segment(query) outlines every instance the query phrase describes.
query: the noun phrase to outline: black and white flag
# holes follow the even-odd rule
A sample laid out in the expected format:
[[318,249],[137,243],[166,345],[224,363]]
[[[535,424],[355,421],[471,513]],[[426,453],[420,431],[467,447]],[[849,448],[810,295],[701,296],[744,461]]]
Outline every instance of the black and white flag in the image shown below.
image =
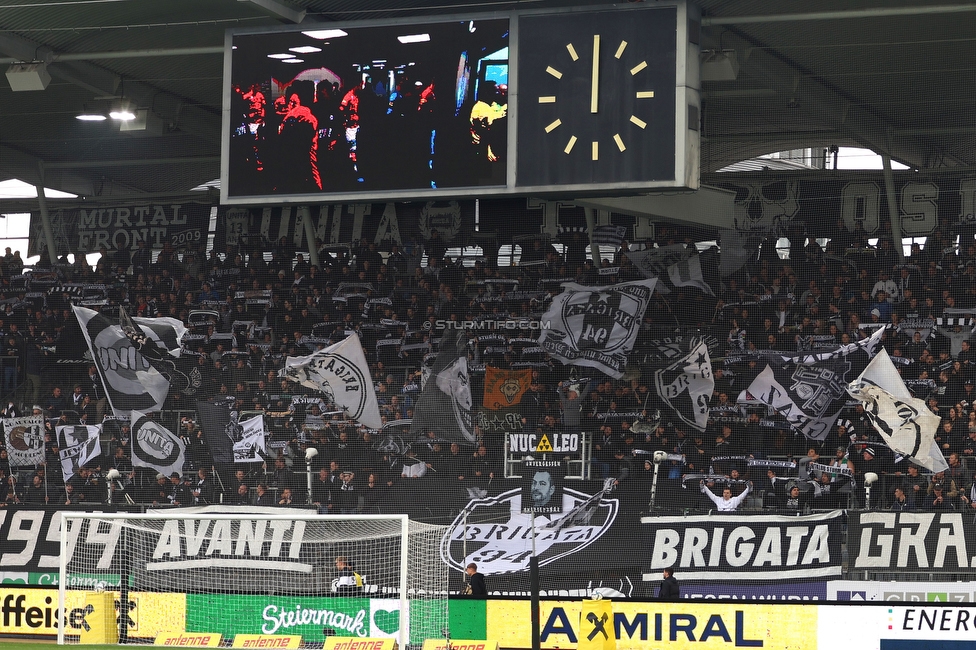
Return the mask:
[[824,360],[816,365],[806,365],[773,359],[747,388],[745,398],[739,400],[748,403],[761,403],[780,414],[798,431],[813,440],[824,440],[830,433],[846,401],[848,377],[851,364],[845,356]]
[[627,231],[627,227],[623,226],[605,225],[599,225],[594,228],[592,236],[592,243],[599,245],[610,245],[615,247],[619,247],[623,240]]
[[158,422],[154,421],[148,414],[138,411],[131,411],[131,448],[132,465],[151,468],[167,476],[174,472],[182,473],[185,459],[185,444],[182,439]]
[[629,354],[638,335],[645,311],[651,300],[657,281],[652,279],[600,287],[583,286],[573,283],[564,283],[564,292],[556,296],[542,319],[548,329],[543,329],[539,340],[541,347],[553,357],[564,363],[595,368],[616,379],[623,377]]
[[714,292],[705,280],[699,256],[695,255],[668,267],[668,278],[675,287],[694,287],[709,295],[714,295]]
[[[171,385],[169,379],[149,362],[124,332],[117,318],[111,319],[104,314],[82,307],[72,306],[102,380],[110,406],[117,417],[128,418],[132,409],[144,412],[161,410]],[[179,350],[179,342],[186,330],[181,322],[170,318],[135,318],[134,322],[138,323],[145,335],[154,341],[157,347],[164,351]]]
[[59,455],[64,481],[68,480],[78,472],[80,468],[101,456],[100,434],[101,426],[92,426],[76,425],[74,426],[57,426],[57,431],[59,446]]
[[44,435],[44,423],[43,416],[28,416],[30,417],[9,418],[3,419],[5,447],[8,453],[9,467],[17,467],[34,466],[44,462],[45,458]]
[[234,442],[233,447],[235,462],[242,463],[260,463],[265,461],[264,457],[267,453],[266,439],[263,415],[259,414],[240,423],[241,430],[240,439]]
[[418,439],[430,430],[435,431],[440,439],[472,446],[477,441],[472,418],[472,400],[464,338],[460,330],[448,329],[444,334],[428,380],[418,400],[410,431],[410,438]]
[[912,396],[885,350],[881,350],[857,379],[848,386],[848,393],[864,405],[864,412],[877,432],[891,449],[933,472],[940,472],[948,469],[948,465],[935,438],[941,419],[929,410],[924,401]]
[[703,339],[693,339],[688,353],[675,360],[666,367],[656,370],[654,374],[655,387],[658,395],[665,404],[673,410],[682,421],[701,431],[705,431],[709,416],[709,402],[712,396],[715,384],[707,345]]
[[[636,251],[632,250],[625,253],[629,261],[647,278],[668,277],[667,269],[672,265],[688,259],[692,255],[693,251],[682,244],[678,244],[659,248],[652,248]],[[658,292],[667,293],[666,288],[658,286]]]
[[358,335],[353,334],[341,341],[305,357],[287,357],[284,369],[278,372],[280,377],[290,379],[314,390],[325,392],[329,400],[349,418],[360,422],[371,429],[380,429],[382,424],[375,392],[366,358]]
[[210,451],[213,461],[218,464],[228,464],[235,463],[234,444],[242,439],[243,431],[238,421],[239,413],[235,410],[231,410],[232,403],[225,400],[221,401],[197,401],[197,415],[203,431],[205,441]]

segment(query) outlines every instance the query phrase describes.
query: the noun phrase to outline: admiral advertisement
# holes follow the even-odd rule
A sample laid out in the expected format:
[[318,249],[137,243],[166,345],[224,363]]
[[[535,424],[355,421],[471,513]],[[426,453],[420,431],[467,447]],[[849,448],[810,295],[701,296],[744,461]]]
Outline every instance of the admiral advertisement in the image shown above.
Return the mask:
[[[51,226],[58,255],[82,252],[96,253],[104,246],[109,252],[135,250],[139,241],[145,241],[149,250],[158,250],[168,243],[176,249],[196,248],[207,242],[211,205],[199,203],[91,206],[53,210],[50,214]],[[31,233],[28,256],[38,255],[46,247],[40,213],[31,213]]]
[[920,570],[926,573],[968,573],[976,564],[976,532],[973,527],[971,514],[960,512],[851,512],[849,516],[849,539],[848,546],[851,568],[855,570]]

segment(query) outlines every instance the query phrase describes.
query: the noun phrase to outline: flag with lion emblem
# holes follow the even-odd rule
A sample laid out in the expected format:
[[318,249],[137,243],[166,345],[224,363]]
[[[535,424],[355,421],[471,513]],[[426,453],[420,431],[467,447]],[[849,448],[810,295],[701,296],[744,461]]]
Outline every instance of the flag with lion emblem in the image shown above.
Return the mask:
[[505,410],[517,407],[521,402],[523,396],[528,389],[532,378],[532,369],[509,370],[486,366],[485,373],[483,408],[494,410]]

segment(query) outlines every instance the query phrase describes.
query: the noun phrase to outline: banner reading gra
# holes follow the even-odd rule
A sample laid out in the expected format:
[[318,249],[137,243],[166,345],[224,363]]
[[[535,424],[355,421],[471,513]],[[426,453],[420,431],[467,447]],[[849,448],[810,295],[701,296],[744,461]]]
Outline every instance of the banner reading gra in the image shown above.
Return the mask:
[[850,512],[848,521],[849,531],[848,548],[852,570],[874,569],[879,571],[900,570],[921,570],[927,573],[968,573],[970,568],[976,564],[976,531],[972,525],[972,514],[963,512]]

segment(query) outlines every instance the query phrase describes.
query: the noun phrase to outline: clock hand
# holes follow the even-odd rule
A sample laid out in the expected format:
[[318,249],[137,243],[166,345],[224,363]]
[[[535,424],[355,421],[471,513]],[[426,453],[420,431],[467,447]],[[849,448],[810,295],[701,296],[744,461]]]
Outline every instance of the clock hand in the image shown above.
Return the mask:
[[599,34],[593,34],[593,52],[592,61],[591,84],[591,94],[590,111],[595,115],[598,111],[599,85],[599,58],[601,38]]

